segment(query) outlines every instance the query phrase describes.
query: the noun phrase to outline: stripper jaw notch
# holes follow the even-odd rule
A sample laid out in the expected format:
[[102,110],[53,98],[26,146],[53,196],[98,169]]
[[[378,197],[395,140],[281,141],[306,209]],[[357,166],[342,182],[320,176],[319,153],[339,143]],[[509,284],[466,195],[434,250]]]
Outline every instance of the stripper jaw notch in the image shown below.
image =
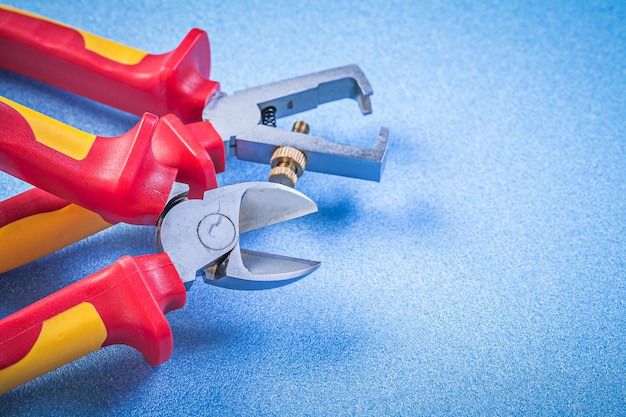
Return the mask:
[[307,161],[307,170],[374,181],[380,181],[384,167],[385,157],[388,146],[389,128],[380,128],[374,147],[368,148],[336,143],[317,136],[274,128],[264,120],[263,114],[266,109],[271,109],[272,117],[277,119],[313,109],[322,104],[342,99],[349,98],[356,101],[363,115],[371,114],[372,109],[370,97],[373,93],[370,83],[357,65],[348,65],[239,91],[229,95],[221,93],[213,97],[207,104],[203,113],[203,119],[211,122],[224,141],[227,156],[234,155],[239,159],[256,162],[267,163],[276,147],[286,146],[296,148],[305,154]]

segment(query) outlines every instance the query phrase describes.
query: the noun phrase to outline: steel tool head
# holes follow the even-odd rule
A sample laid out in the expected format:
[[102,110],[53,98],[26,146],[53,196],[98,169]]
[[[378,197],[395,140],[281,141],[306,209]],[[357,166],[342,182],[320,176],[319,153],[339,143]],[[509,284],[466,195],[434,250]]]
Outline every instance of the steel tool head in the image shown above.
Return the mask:
[[319,262],[245,250],[239,247],[240,234],[318,211],[316,204],[302,193],[288,187],[268,182],[253,183],[242,183],[218,188],[205,192],[203,200],[187,200],[184,195],[172,200],[159,221],[157,239],[159,247],[169,255],[183,282],[189,288],[197,276],[203,276],[206,283],[227,288],[251,290],[272,288],[288,284],[304,277],[319,267]]
[[363,114],[371,113],[370,97],[373,92],[368,80],[357,65],[349,65],[273,83],[236,92],[232,95],[218,94],[208,102],[203,112],[203,120],[210,120],[225,142],[227,156],[234,154],[240,159],[257,162],[268,163],[274,150],[280,146],[290,146],[298,149],[306,155],[308,170],[357,178],[379,181],[384,167],[384,160],[387,148],[389,132],[388,128],[381,128],[377,137],[375,145],[371,148],[366,148],[334,143],[319,137],[278,129],[262,124],[262,112],[271,108],[276,119],[316,108],[318,105],[349,97],[357,102]]

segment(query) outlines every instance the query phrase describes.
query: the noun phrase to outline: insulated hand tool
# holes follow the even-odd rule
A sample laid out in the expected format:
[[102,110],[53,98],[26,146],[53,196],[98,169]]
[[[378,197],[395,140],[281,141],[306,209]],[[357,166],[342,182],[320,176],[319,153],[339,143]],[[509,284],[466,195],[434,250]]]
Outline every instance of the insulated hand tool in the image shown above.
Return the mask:
[[357,100],[363,114],[371,113],[371,86],[357,65],[351,65],[281,81],[227,95],[221,92],[218,83],[209,79],[210,51],[207,33],[198,29],[192,29],[179,46],[171,52],[154,55],[15,9],[0,6],[0,67],[31,77],[142,117],[130,132],[115,138],[101,138],[72,128],[6,99],[0,100],[0,168],[46,191],[35,189],[0,203],[0,272],[20,266],[120,221],[152,225],[165,203],[174,180],[189,184],[192,199],[216,186],[215,173],[224,171],[224,155],[267,164],[274,150],[281,146],[295,147],[305,154],[308,170],[378,181],[383,169],[389,131],[381,128],[373,149],[333,143],[319,137],[269,127],[279,118],[314,108],[320,104],[344,98]]
[[246,250],[240,247],[240,234],[317,211],[315,203],[299,192],[285,186],[269,183],[244,183],[219,188],[205,192],[202,199],[190,200],[183,195],[173,198],[159,219],[157,229],[157,240],[161,253],[135,257],[126,256],[107,267],[5,318],[0,321],[0,394],[10,390],[36,377],[105,346],[122,343],[138,349],[153,366],[169,359],[173,350],[172,332],[163,314],[183,306],[186,298],[185,292],[199,275],[207,283],[232,289],[251,290],[274,288],[295,281],[318,269],[318,262]]

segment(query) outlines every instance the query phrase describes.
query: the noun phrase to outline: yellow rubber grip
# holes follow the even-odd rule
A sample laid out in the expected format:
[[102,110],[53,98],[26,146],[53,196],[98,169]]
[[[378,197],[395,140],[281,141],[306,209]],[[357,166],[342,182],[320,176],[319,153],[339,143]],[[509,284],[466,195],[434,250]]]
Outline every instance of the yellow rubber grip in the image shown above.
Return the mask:
[[140,62],[149,53],[98,36],[85,31],[80,30],[44,17],[18,9],[7,6],[0,6],[0,8],[51,23],[73,30],[81,34],[84,40],[85,49],[96,53],[106,58],[122,64],[130,65],[134,65]]
[[0,101],[8,105],[19,113],[28,123],[35,136],[36,141],[48,147],[66,155],[76,160],[81,160],[85,158],[96,140],[97,136],[80,130],[40,113],[4,97],[0,96]]
[[39,337],[27,355],[14,364],[0,371],[0,393],[4,393],[41,375],[101,348],[107,336],[107,330],[95,307],[87,302],[83,302],[43,322]]
[[85,41],[85,48],[104,57],[122,64],[130,65],[134,65],[140,62],[148,53],[98,36],[87,32],[78,30],[82,35]]
[[37,214],[17,220],[0,228],[0,273],[19,267],[61,249],[109,227],[111,224],[106,222],[96,213],[74,204],[70,204],[58,210]]

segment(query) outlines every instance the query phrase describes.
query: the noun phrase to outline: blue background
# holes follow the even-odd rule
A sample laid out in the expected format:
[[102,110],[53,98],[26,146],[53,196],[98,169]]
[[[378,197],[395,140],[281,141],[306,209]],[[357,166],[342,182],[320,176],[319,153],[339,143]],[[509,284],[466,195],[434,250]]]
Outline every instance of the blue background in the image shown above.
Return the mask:
[[[323,261],[321,270],[294,285],[266,292],[235,292],[195,283],[184,309],[167,314],[176,340],[172,360],[154,369],[131,347],[108,347],[0,397],[0,415],[556,415],[626,415],[626,5],[622,2],[428,2],[322,1],[306,3],[277,0],[270,2],[180,1],[164,3],[111,0],[73,2],[11,1],[7,3],[153,53],[172,50],[192,26],[208,30],[212,45],[212,76],[228,92],[349,63],[359,63],[374,87],[372,116],[361,117],[353,101],[341,101],[302,115],[317,136],[356,145],[371,146],[381,125],[392,129],[385,178],[379,184],[306,172],[297,188],[318,202],[319,213],[244,237],[245,247]],[[154,228],[121,225],[0,277],[0,318],[116,260],[119,256],[154,252]],[[10,73],[0,72],[1,94],[82,129],[100,135],[117,135],[131,128],[136,118]],[[267,166],[231,160],[219,184],[266,179]],[[27,185],[0,173],[0,197],[5,198],[27,189]]]

